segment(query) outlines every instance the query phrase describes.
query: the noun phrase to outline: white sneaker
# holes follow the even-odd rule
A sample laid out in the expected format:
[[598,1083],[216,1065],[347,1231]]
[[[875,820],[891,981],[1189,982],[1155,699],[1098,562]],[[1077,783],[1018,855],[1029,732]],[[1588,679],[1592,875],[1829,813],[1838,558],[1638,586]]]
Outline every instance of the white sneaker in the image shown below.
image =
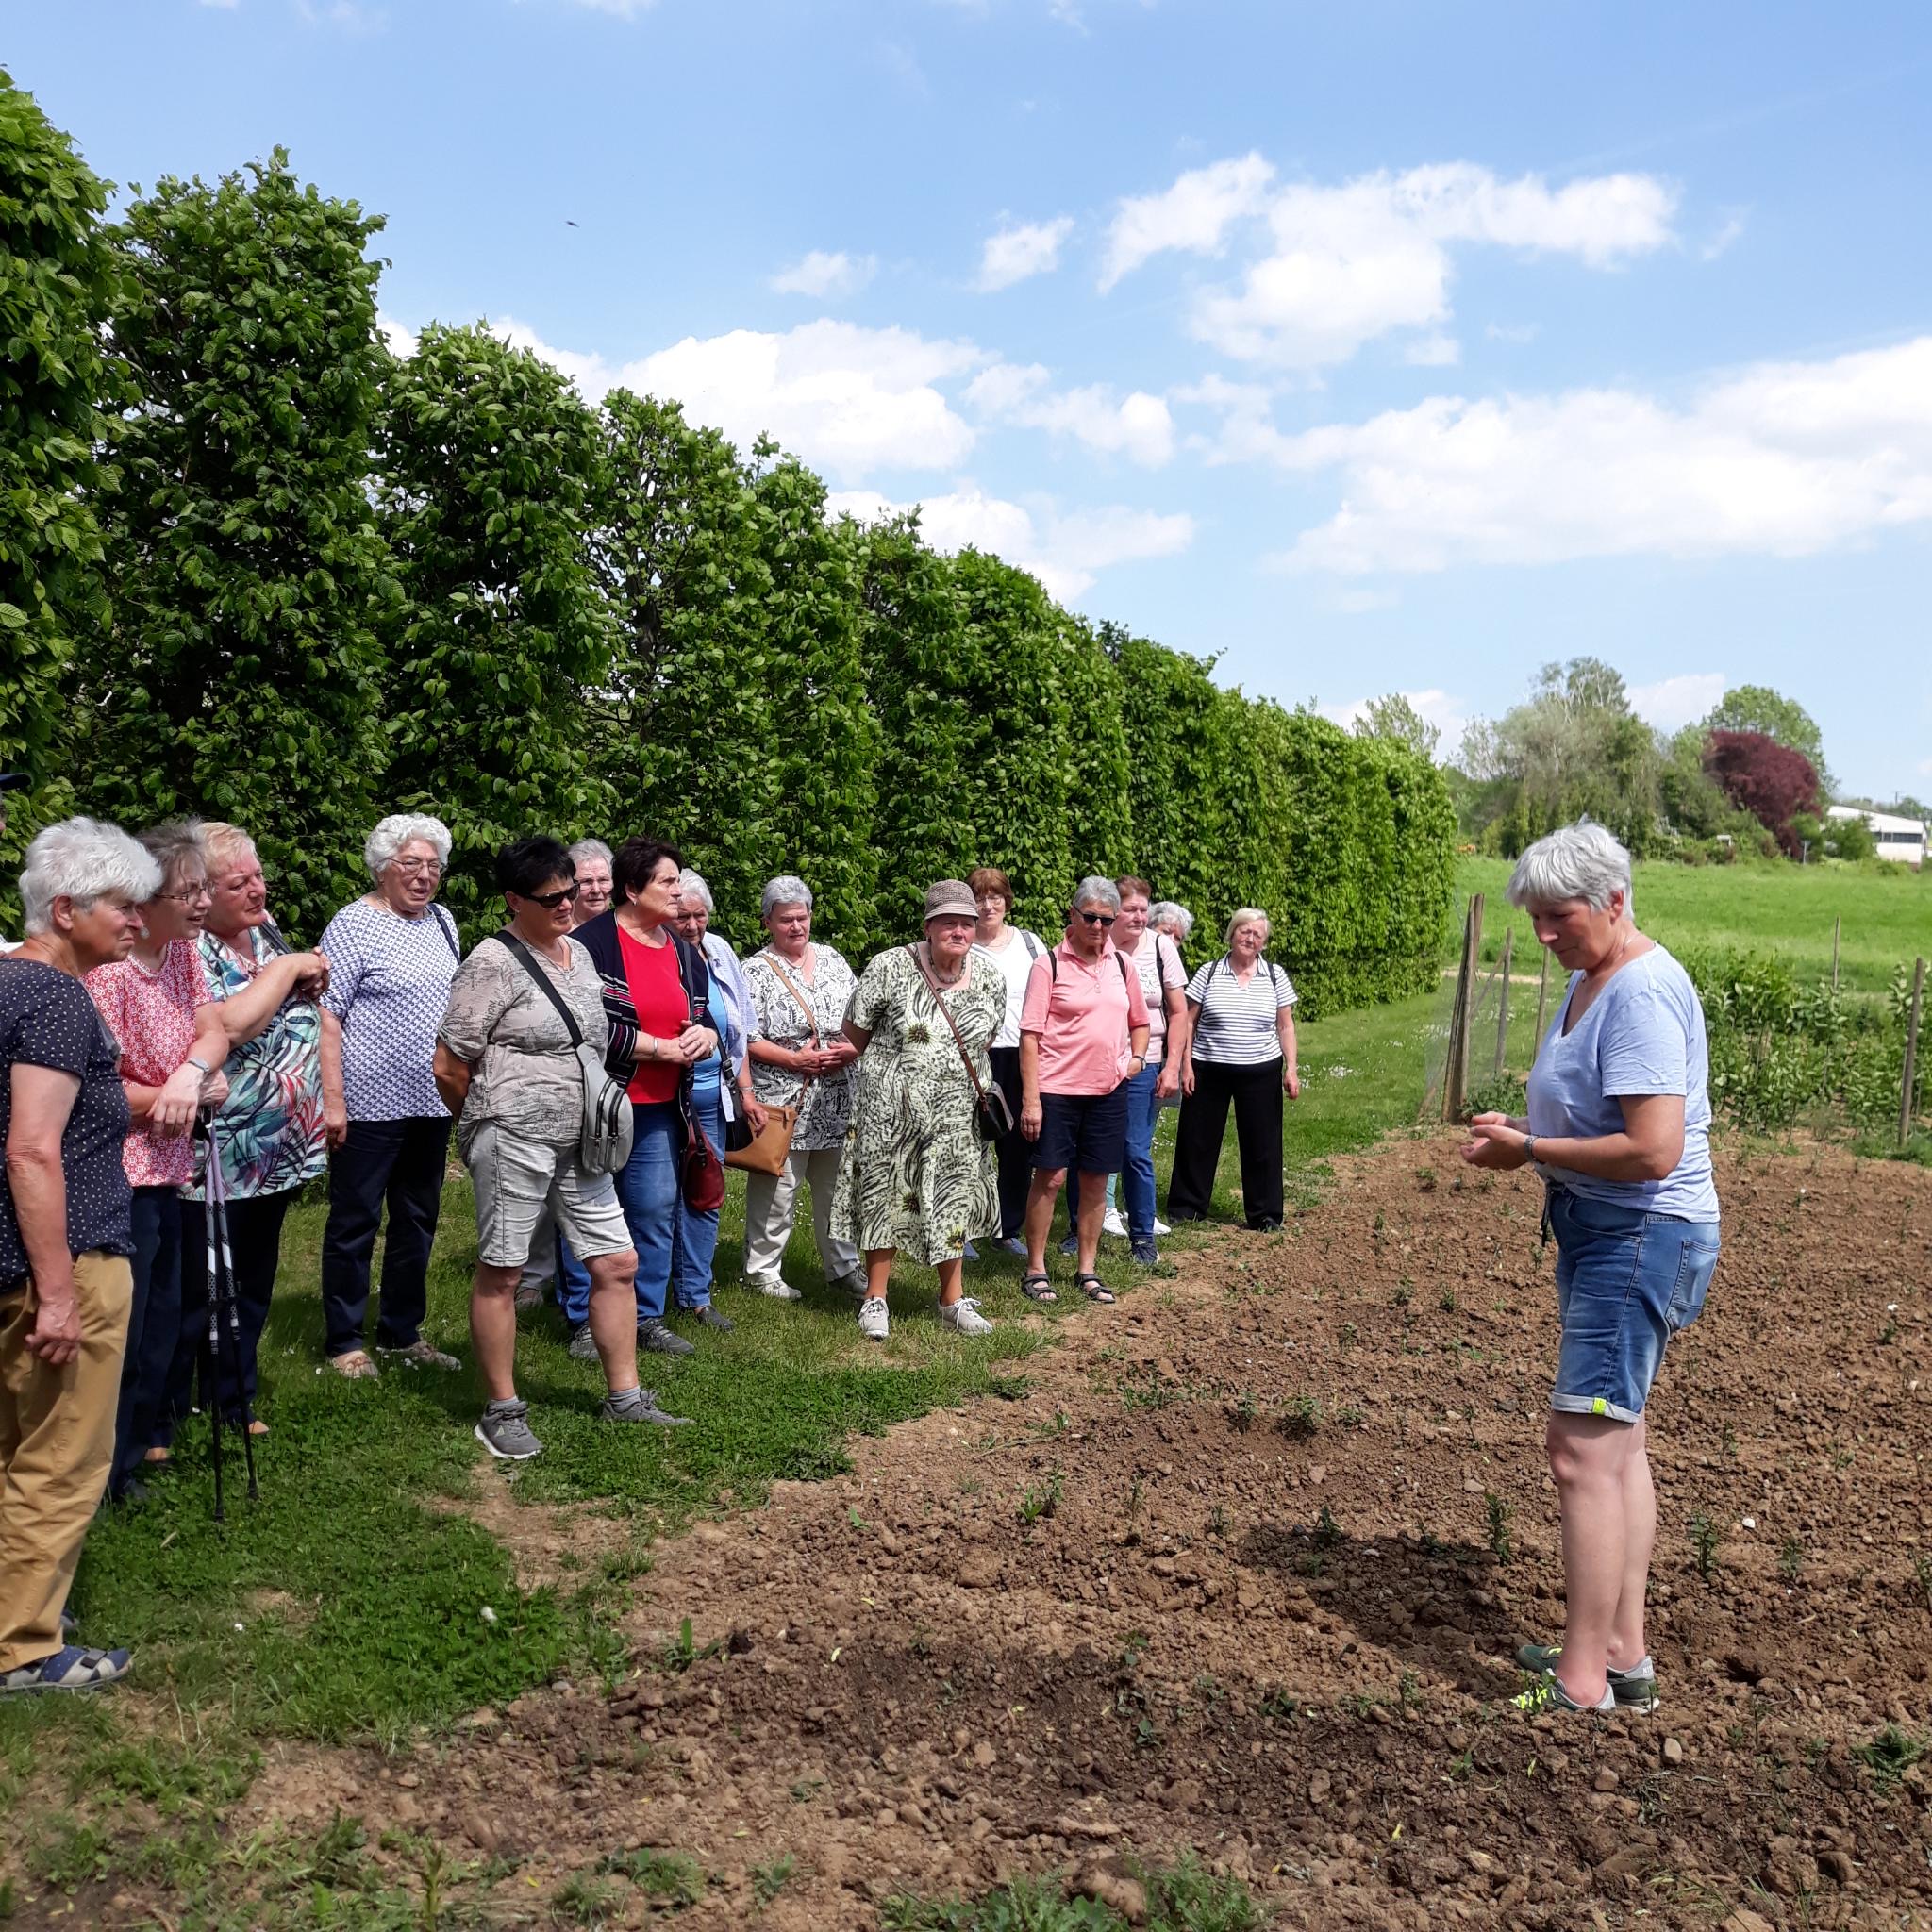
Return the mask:
[[1108,1210],[1103,1223],[1103,1230],[1106,1235],[1125,1239],[1129,1236],[1129,1230],[1124,1215],[1118,1208]]
[[939,1305],[938,1313],[940,1321],[962,1335],[975,1336],[992,1333],[994,1325],[979,1313],[976,1298],[963,1297],[955,1303]]
[[1157,1238],[1173,1233],[1171,1226],[1157,1216],[1153,1224],[1153,1233]]
[[785,1301],[796,1301],[801,1299],[800,1291],[777,1276],[748,1276],[749,1285],[753,1286],[765,1296]]
[[888,1304],[884,1299],[868,1297],[860,1305],[858,1317],[860,1333],[873,1341],[883,1341],[889,1337],[889,1316]]

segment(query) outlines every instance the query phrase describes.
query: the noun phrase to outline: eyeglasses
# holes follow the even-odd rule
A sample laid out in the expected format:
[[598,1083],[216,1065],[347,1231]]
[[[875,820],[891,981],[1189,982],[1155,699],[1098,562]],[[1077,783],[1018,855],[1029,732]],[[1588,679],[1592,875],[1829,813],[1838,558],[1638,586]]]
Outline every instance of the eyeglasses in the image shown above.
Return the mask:
[[426,873],[431,875],[441,875],[445,868],[440,859],[411,858],[395,859],[391,862],[394,869],[406,875],[416,875]]
[[1082,909],[1076,912],[1076,917],[1091,925],[1097,925],[1103,928],[1109,928],[1116,923],[1113,915],[1094,912]]
[[211,901],[213,893],[207,882],[183,888],[175,891],[156,894],[156,898],[184,905],[192,905],[199,901]]
[[515,895],[528,898],[530,902],[548,910],[554,911],[566,903],[574,902],[579,897],[580,886],[574,883],[555,892],[543,894]]

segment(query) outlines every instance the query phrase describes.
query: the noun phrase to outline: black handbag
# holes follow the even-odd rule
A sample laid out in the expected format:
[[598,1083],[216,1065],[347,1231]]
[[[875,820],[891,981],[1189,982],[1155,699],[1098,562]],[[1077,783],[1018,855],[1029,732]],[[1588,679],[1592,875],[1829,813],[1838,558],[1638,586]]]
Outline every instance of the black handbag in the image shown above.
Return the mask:
[[1016,1124],[1006,1092],[996,1086],[989,1090],[981,1081],[952,1016],[937,986],[921,960],[916,946],[906,947],[951,1032],[976,1095],[975,1117],[979,1138],[990,1142],[1000,1141],[1015,1131]]

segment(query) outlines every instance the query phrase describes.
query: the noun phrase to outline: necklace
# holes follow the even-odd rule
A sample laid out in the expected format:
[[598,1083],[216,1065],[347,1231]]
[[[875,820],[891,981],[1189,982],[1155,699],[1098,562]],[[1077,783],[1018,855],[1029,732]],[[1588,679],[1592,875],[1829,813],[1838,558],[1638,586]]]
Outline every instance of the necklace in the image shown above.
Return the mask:
[[922,942],[922,951],[928,973],[937,984],[943,987],[957,986],[964,975],[968,962],[964,960],[949,974],[942,973],[936,962],[929,942]]

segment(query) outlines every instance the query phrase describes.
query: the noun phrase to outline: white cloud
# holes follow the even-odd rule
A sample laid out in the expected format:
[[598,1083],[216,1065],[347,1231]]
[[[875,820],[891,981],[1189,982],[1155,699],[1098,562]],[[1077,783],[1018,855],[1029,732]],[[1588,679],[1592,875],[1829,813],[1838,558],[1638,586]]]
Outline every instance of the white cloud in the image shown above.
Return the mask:
[[1534,341],[1540,333],[1540,325],[1535,323],[1516,325],[1502,325],[1491,323],[1487,326],[1486,333],[1489,340],[1514,344],[1526,344]]
[[1062,246],[1074,226],[1073,217],[1063,216],[1049,221],[1008,226],[988,239],[984,245],[977,287],[983,291],[997,291],[1035,275],[1058,269]]
[[1719,258],[1743,235],[1745,225],[1741,216],[1732,216],[1725,221],[1718,231],[1703,244],[1700,250],[1700,258],[1707,263]]
[[1363,422],[1285,435],[1251,409],[1228,412],[1217,454],[1222,459],[1264,458],[1294,473],[1340,471],[1343,503],[1329,521],[1302,534],[1279,561],[1288,567],[1350,574],[1430,571],[1459,563],[1540,563],[1576,558],[1648,554],[1683,558],[1750,554],[1804,557],[1932,519],[1932,334],[1893,347],[1809,363],[1758,365],[1713,384],[1683,408],[1629,391],[1584,390],[1553,396],[1440,397]]
[[[988,495],[975,485],[963,479],[951,492],[924,498],[918,505],[924,539],[936,549],[951,554],[971,545],[1034,574],[1055,598],[1071,602],[1091,587],[1097,572],[1120,563],[1175,555],[1189,547],[1196,531],[1192,518],[1184,513],[1161,514],[1118,505],[1061,513],[1051,502],[1041,505],[1039,515],[1021,504]],[[831,494],[827,510],[873,522],[915,507],[908,503],[894,503],[874,491],[855,491]]]
[[1433,367],[1456,366],[1460,360],[1460,346],[1455,338],[1437,332],[1422,338],[1410,343],[1405,353],[1405,361],[1413,366]]
[[1644,721],[1659,730],[1670,734],[1707,716],[1722,698],[1729,683],[1724,673],[1679,674],[1650,684],[1629,687],[1627,693],[1632,709]]
[[1050,374],[1043,366],[997,363],[980,373],[967,389],[966,400],[992,420],[1073,437],[1096,452],[1124,455],[1144,467],[1160,467],[1173,457],[1174,442],[1174,421],[1165,400],[1142,391],[1120,398],[1108,385],[1092,385],[1055,393],[1050,387]]
[[377,330],[385,340],[391,353],[400,359],[407,359],[416,353],[418,334],[384,312],[378,311],[376,322]]
[[1158,253],[1174,249],[1199,254],[1219,254],[1228,228],[1238,220],[1259,211],[1275,171],[1257,152],[1182,174],[1170,189],[1158,194],[1123,199],[1110,226],[1105,263],[1099,285],[1102,293]]
[[832,253],[814,250],[772,276],[770,286],[774,291],[818,298],[853,293],[867,285],[876,274],[877,260],[874,255],[855,256],[842,251]]
[[1365,342],[1396,328],[1439,331],[1449,316],[1454,248],[1479,245],[1569,255],[1595,269],[1608,269],[1669,242],[1676,191],[1652,175],[1622,174],[1587,177],[1555,188],[1535,175],[1504,181],[1488,169],[1464,161],[1378,173],[1338,184],[1297,183],[1274,189],[1271,164],[1254,155],[1183,174],[1165,193],[1123,202],[1110,230],[1102,290],[1164,249],[1219,254],[1237,224],[1265,216],[1264,244],[1236,285],[1204,290],[1193,300],[1189,325],[1194,336],[1237,359],[1308,369],[1347,359]]

